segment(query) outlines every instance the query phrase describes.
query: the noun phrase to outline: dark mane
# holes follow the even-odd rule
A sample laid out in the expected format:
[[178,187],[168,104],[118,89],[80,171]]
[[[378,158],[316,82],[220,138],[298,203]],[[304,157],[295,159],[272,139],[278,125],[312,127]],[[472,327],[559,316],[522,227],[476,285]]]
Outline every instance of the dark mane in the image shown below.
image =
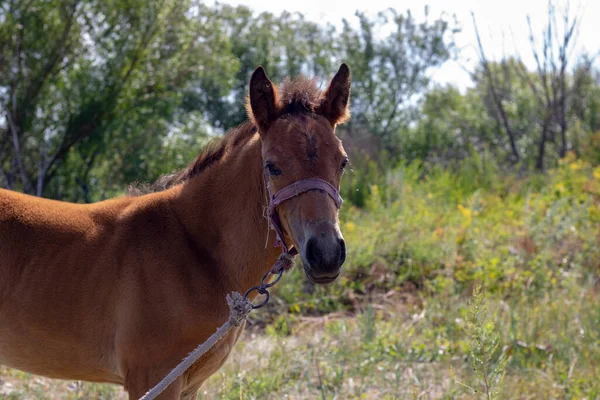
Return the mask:
[[[182,170],[174,173],[162,175],[152,184],[133,183],[128,187],[127,196],[134,196],[163,191],[189,180],[220,160],[226,153],[240,144],[244,143],[256,133],[257,129],[252,121],[252,116],[249,109],[250,120],[226,133],[222,138],[216,139],[207,144],[194,162]],[[286,78],[277,90],[277,98],[280,114],[311,113],[317,109],[320,104],[322,91],[317,84],[317,80],[301,76],[293,80]]]
[[253,124],[249,122],[245,123],[227,132],[223,137],[212,140],[203,148],[200,154],[189,166],[178,172],[161,175],[153,184],[146,184],[134,183],[129,186],[127,192],[127,196],[137,196],[166,190],[190,179],[199,174],[210,166],[220,161],[226,152],[251,138],[257,131]]

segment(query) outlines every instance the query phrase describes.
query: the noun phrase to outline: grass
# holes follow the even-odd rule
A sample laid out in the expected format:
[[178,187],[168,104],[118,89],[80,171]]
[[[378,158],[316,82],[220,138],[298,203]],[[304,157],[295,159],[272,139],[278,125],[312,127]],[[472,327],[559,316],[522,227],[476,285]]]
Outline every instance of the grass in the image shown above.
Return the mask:
[[[344,191],[347,200],[341,214],[342,228],[348,243],[348,259],[342,279],[329,287],[308,286],[298,268],[285,276],[276,287],[272,303],[252,316],[253,320],[227,364],[204,385],[200,398],[247,399],[415,399],[462,398],[467,399],[600,398],[600,316],[598,280],[600,261],[600,170],[570,155],[546,175],[531,175],[526,178],[508,177],[477,158],[467,162],[455,173],[415,165],[403,166],[384,172],[367,166],[346,177]],[[122,399],[123,392],[110,386],[51,381],[0,368],[0,397],[19,399]]]
[[[494,398],[494,394],[501,398],[598,398],[600,386],[595,378],[600,354],[598,350],[598,333],[581,336],[579,330],[594,329],[599,313],[593,303],[597,298],[582,298],[575,307],[566,298],[552,299],[548,298],[506,303],[499,300],[489,300],[489,307],[496,310],[492,325],[484,326],[498,336],[498,345],[485,355],[485,363],[490,368],[486,379],[473,368],[473,355],[481,345],[478,334],[469,335],[467,324],[470,306],[459,298],[430,300],[423,308],[416,306],[381,308],[377,311],[366,311],[357,317],[338,317],[302,324],[289,335],[261,337],[245,341],[225,368],[213,377],[205,389],[205,398],[339,398],[368,399],[391,398]],[[496,379],[501,375],[492,371],[505,368],[504,382]],[[549,313],[533,313],[532,305],[534,310],[541,308],[550,309]],[[574,323],[576,319],[586,320],[582,327]],[[590,291],[578,292],[593,297]],[[528,316],[514,321],[515,316]]]
[[99,400],[120,399],[126,400],[127,397],[120,388],[111,385],[53,380],[36,376],[19,371],[0,366],[0,399],[12,400],[47,399],[63,399],[67,400],[84,399],[95,399]]

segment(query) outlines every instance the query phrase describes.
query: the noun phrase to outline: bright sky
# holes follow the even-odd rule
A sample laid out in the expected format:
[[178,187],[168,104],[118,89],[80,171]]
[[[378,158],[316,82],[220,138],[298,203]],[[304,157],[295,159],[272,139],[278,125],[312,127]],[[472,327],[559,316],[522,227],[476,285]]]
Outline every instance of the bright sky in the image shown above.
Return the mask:
[[[534,67],[531,51],[526,17],[530,15],[535,34],[540,34],[547,20],[547,0],[502,0],[498,1],[480,0],[455,0],[451,1],[439,0],[409,1],[395,0],[346,0],[342,1],[320,0],[297,0],[293,1],[271,0],[221,0],[221,2],[234,5],[243,4],[259,12],[268,11],[278,14],[283,10],[301,12],[309,19],[315,21],[329,22],[339,26],[343,18],[355,21],[354,13],[357,9],[374,15],[379,11],[389,8],[394,8],[399,11],[410,9],[415,16],[422,16],[425,4],[429,5],[430,18],[435,18],[444,13],[455,14],[464,29],[456,37],[457,45],[462,49],[460,59],[456,62],[449,62],[433,74],[434,80],[441,83],[453,83],[462,88],[469,85],[470,79],[463,67],[470,69],[477,60],[476,41],[471,15],[474,11],[488,58],[499,60],[503,54],[515,54],[517,50],[529,66]],[[571,0],[571,14],[579,13],[582,17],[574,51],[577,53],[584,49],[600,58],[600,0]],[[555,3],[563,10],[568,0],[562,0]]]

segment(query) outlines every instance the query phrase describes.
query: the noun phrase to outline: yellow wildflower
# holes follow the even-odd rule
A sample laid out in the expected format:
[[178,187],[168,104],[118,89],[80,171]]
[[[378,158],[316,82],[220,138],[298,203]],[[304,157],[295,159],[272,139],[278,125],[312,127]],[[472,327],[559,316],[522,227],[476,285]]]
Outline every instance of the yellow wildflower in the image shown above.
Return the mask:
[[345,231],[349,233],[354,233],[356,229],[356,225],[352,222],[346,222],[345,227]]
[[463,206],[459,203],[458,208],[459,212],[462,214],[465,219],[463,226],[468,226],[472,223],[472,219],[473,213],[471,209]]
[[585,163],[581,160],[577,160],[569,164],[569,168],[572,170],[577,171],[582,169],[583,167],[584,169]]
[[371,192],[372,196],[379,196],[379,189],[377,185],[372,185],[371,188]]
[[559,164],[569,164],[575,161],[576,159],[576,155],[574,151],[569,151],[566,155],[565,157],[560,160],[559,159]]

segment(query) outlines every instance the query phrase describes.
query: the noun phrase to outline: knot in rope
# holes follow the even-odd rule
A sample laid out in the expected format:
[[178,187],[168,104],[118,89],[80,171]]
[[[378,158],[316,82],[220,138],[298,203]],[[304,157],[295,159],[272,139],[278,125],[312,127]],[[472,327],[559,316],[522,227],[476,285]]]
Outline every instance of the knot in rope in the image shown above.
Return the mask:
[[271,271],[272,274],[278,274],[283,271],[284,272],[288,271],[294,267],[295,263],[295,258],[292,254],[285,252],[280,255],[277,261],[272,268]]
[[233,326],[240,326],[244,321],[247,317],[253,308],[251,302],[246,298],[237,292],[234,292],[226,296],[227,302],[230,309],[230,320]]

